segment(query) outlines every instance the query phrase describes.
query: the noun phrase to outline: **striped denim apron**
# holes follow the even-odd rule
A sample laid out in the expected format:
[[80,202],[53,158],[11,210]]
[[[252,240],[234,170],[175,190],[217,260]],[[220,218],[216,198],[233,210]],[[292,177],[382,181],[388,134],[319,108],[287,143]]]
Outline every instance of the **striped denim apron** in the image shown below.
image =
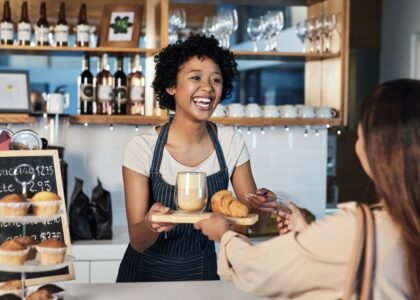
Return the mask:
[[[217,269],[217,260],[214,245],[200,230],[195,230],[192,224],[179,224],[166,234],[161,232],[154,244],[142,253],[136,251],[129,244],[120,266],[116,282],[139,282],[162,281],[209,280],[218,280]],[[155,147],[152,164],[150,171],[149,186],[150,192],[149,206],[156,202],[163,204],[171,209],[176,210],[174,199],[175,186],[168,184],[162,177],[159,171],[165,144],[167,140],[170,122],[163,126]],[[211,196],[219,190],[227,189],[229,182],[229,174],[222,150],[213,127],[207,121],[207,128],[215,149],[220,167],[220,171],[207,177],[207,183],[208,199],[205,211],[211,211]]]

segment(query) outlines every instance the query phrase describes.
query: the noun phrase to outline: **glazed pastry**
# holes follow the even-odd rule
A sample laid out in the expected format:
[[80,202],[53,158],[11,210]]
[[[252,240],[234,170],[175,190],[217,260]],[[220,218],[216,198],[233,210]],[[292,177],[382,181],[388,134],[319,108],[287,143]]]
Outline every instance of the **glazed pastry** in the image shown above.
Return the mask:
[[10,240],[5,242],[0,245],[0,264],[13,265],[23,265],[26,260],[27,255],[29,251],[29,248],[22,244],[14,240]]
[[0,199],[0,215],[3,216],[23,216],[27,215],[29,209],[30,203],[26,201],[23,197],[23,196],[16,194],[10,194],[5,196]]
[[247,217],[249,212],[248,207],[233,196],[231,191],[225,190],[221,190],[213,195],[211,199],[211,204],[213,212],[222,214],[227,216],[236,217]]
[[34,214],[38,216],[48,216],[56,214],[60,211],[59,210],[61,202],[61,198],[55,193],[47,191],[42,191],[37,193],[32,197],[31,201],[33,208]]
[[48,300],[53,299],[53,296],[47,290],[43,289],[40,289],[32,293],[26,297],[26,300]]
[[0,285],[0,290],[20,290],[22,287],[22,282],[19,280],[9,280]]
[[0,285],[0,299],[22,299],[19,297],[23,296],[24,292],[22,288],[22,282],[19,280],[9,280]]
[[52,238],[44,241],[38,244],[36,248],[39,254],[40,261],[42,265],[46,265],[62,263],[64,260],[67,248],[65,243],[57,239]]

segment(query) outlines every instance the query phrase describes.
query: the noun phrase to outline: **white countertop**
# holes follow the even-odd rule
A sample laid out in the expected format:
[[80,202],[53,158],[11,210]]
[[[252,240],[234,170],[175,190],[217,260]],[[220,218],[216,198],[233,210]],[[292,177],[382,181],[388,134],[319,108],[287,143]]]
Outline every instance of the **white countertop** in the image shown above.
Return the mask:
[[[128,229],[124,226],[117,226],[113,228],[113,240],[97,240],[75,241],[72,244],[72,253],[77,261],[90,260],[88,261],[101,260],[121,260],[126,250],[127,246],[129,242]],[[253,243],[257,243],[273,238],[269,236],[270,237],[255,237],[250,239]],[[218,253],[219,248],[220,244],[216,243],[216,252]]]
[[150,299],[157,300],[161,299],[204,300],[221,300],[225,299],[234,300],[247,300],[264,299],[249,295],[237,289],[231,282],[219,281],[190,281],[188,282],[163,282],[141,283],[94,284],[73,284],[67,283],[59,284],[67,291],[64,300],[82,299],[85,300],[111,300],[120,299],[124,300],[139,299]]
[[72,252],[75,257],[77,261],[84,260],[121,260],[129,242],[128,229],[126,226],[117,226],[113,228],[113,239],[109,240],[92,240],[74,241],[72,244]]

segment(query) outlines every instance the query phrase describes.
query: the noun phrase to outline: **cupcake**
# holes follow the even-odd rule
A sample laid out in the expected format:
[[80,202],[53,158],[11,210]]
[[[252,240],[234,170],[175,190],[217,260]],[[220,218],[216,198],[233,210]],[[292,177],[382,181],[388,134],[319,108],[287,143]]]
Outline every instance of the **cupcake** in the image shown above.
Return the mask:
[[23,196],[16,194],[10,194],[5,196],[0,199],[0,216],[23,216],[27,215],[29,207],[30,207],[30,203],[26,201],[23,197]]
[[14,239],[16,240],[16,241],[28,247],[29,249],[29,251],[26,260],[31,260],[35,259],[36,255],[36,250],[35,245],[36,247],[37,243],[32,237],[28,236],[20,236]]
[[0,264],[13,265],[23,265],[26,259],[27,255],[29,251],[29,248],[22,244],[14,240],[10,240],[5,242],[0,245]]
[[31,203],[33,207],[34,214],[38,216],[49,216],[57,214],[59,211],[61,201],[60,197],[56,194],[52,192],[44,191],[42,191],[37,193],[32,197],[31,202]]
[[39,258],[42,265],[58,264],[63,262],[66,254],[67,247],[64,242],[54,238],[52,238],[39,243],[36,247],[39,254]]
[[13,295],[22,296],[23,294],[22,286],[22,282],[19,280],[9,280],[0,285],[0,295]]
[[53,296],[51,294],[51,293],[44,289],[40,289],[36,291],[35,291],[27,296],[26,299],[27,300],[48,300],[53,299]]

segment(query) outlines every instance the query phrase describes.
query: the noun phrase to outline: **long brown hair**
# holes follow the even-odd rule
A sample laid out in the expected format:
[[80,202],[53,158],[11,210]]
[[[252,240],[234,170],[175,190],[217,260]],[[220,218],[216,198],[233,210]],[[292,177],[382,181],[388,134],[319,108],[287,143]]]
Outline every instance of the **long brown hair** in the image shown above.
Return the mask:
[[363,104],[361,118],[362,131],[365,139],[365,147],[375,186],[378,196],[384,201],[386,208],[395,224],[400,230],[407,263],[406,268],[407,279],[413,297],[417,297],[420,292],[420,80],[401,79],[387,82],[380,85],[371,93]]

